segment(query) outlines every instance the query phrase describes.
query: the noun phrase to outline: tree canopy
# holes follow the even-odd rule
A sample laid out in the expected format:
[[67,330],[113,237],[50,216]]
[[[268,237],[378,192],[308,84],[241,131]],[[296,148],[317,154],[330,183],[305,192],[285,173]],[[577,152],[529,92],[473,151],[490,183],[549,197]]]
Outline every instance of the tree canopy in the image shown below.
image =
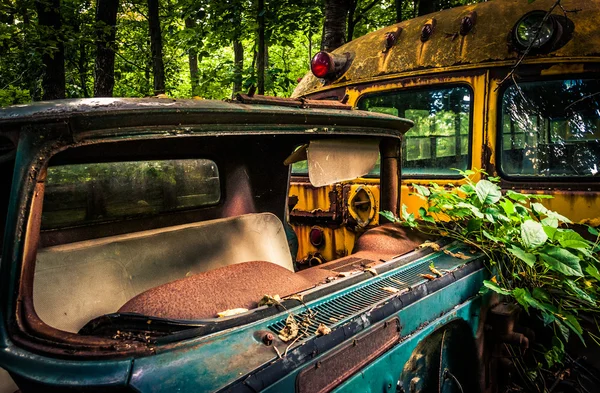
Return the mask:
[[[309,69],[310,58],[323,47],[330,50],[352,39],[393,23],[439,9],[475,2],[474,0],[173,0],[6,0],[0,6],[0,106],[27,102],[32,100],[102,96],[142,97],[165,94],[170,97],[194,97],[220,99],[257,87],[259,93],[280,96],[290,95],[298,81]],[[331,44],[331,27],[335,30]]]

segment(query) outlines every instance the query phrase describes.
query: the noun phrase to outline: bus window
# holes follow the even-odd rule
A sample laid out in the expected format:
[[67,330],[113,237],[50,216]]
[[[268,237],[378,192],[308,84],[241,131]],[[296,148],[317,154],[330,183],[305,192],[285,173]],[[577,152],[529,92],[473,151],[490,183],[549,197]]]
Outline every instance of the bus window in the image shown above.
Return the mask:
[[500,168],[505,175],[515,177],[583,177],[598,176],[600,157],[600,81],[589,79],[544,81],[521,83],[511,86],[505,90],[502,96],[501,139],[502,153],[500,159]]
[[416,125],[406,133],[403,149],[403,172],[404,176],[421,177],[425,176],[448,177],[454,177],[458,174],[453,168],[465,170],[469,168],[472,94],[468,87],[460,86],[441,89],[395,91],[365,96],[358,103],[359,109],[391,114],[412,120]]

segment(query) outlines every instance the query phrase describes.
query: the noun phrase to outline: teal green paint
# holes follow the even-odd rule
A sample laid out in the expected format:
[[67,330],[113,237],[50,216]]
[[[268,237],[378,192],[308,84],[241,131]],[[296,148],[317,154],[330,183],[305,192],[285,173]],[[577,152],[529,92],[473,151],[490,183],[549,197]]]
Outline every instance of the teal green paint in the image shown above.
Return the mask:
[[[170,350],[160,353],[160,347],[156,355],[135,360],[131,381],[132,385],[141,391],[157,391],[158,387],[167,391],[176,391],[192,384],[202,391],[213,391],[225,386],[261,366],[277,359],[276,353],[272,347],[265,346],[254,337],[254,332],[258,330],[267,330],[268,326],[287,315],[283,313],[268,319],[260,321],[238,328],[182,343],[179,350]],[[473,296],[479,291],[484,275],[475,273],[415,303],[409,308],[422,310],[419,320],[427,321],[436,318],[441,312],[449,310]],[[312,307],[386,277],[408,269],[417,264],[434,260],[437,267],[452,269],[465,262],[439,251],[400,267],[307,304]],[[298,314],[304,310],[304,306],[300,306],[288,311]],[[452,252],[464,251],[464,247],[456,246],[449,247]],[[347,318],[336,323],[333,327],[342,325],[352,318]],[[282,354],[288,345],[279,344],[278,348]],[[276,392],[285,390],[270,389],[266,391]]]
[[[404,366],[410,357],[417,344],[438,328],[457,319],[464,319],[472,328],[474,337],[479,323],[479,313],[482,303],[482,297],[478,296],[458,307],[452,311],[433,321],[423,329],[410,335],[399,345],[389,351],[338,387],[334,392],[358,392],[368,386],[372,392],[382,392],[395,391],[397,382],[402,372]],[[409,319],[416,314],[423,314],[417,310],[407,310],[399,313],[401,320]],[[409,308],[414,308],[422,303],[417,303]],[[391,382],[393,390],[387,390]]]
[[25,376],[28,380],[37,381],[51,386],[72,387],[99,386],[126,386],[131,369],[131,359],[85,361],[77,360],[64,360],[40,356],[11,345],[0,351],[0,364],[9,372]]
[[[485,270],[479,270],[432,294],[403,309],[396,314],[400,319],[402,330],[402,337],[408,337],[398,345],[344,383],[335,391],[360,392],[384,392],[383,387],[388,385],[390,378],[398,379],[406,361],[418,343],[437,328],[453,320],[460,318],[468,322],[475,332],[479,323],[479,314],[482,302],[481,296],[477,295],[487,274]],[[265,390],[265,393],[294,392],[297,374],[302,370],[302,367]],[[314,359],[310,366],[328,354],[326,353]],[[425,322],[430,322],[425,328],[418,330],[419,326]],[[393,390],[396,385],[394,381]]]

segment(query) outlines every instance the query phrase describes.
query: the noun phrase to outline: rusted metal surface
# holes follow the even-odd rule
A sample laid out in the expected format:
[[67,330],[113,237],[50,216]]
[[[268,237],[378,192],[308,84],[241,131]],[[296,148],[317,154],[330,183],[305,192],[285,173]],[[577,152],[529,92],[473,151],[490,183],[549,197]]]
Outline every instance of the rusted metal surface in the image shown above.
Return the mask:
[[[498,65],[513,63],[521,54],[510,45],[507,39],[513,27],[525,13],[535,10],[549,10],[555,0],[538,0],[529,4],[519,0],[488,2],[445,10],[392,25],[351,41],[332,52],[338,54],[348,53],[353,60],[347,71],[336,80],[325,85],[311,74],[306,74],[292,95],[298,97],[342,85],[354,84],[367,80],[392,78],[401,73],[416,72],[422,74],[429,70],[438,72],[444,68],[490,67],[494,62]],[[566,0],[561,3],[565,9],[579,11],[566,15],[576,25],[573,39],[549,55],[531,56],[525,62],[534,62],[541,58],[554,63],[563,59],[581,58],[591,62],[594,55],[597,59],[600,52],[600,32],[596,27],[595,19],[600,7],[598,2],[586,0]],[[474,12],[478,13],[476,23],[467,34],[461,36],[461,20]],[[437,23],[430,38],[423,43],[420,38],[423,26],[434,18]],[[387,35],[402,27],[402,33],[394,47],[385,52]],[[561,17],[562,11],[557,7],[554,12]]]
[[382,140],[381,169],[381,177],[382,181],[380,185],[380,207],[382,211],[390,211],[397,215],[400,213],[400,194],[399,189],[401,177],[400,172],[400,165],[401,161],[400,152],[400,144],[398,141],[386,140]]
[[393,318],[372,329],[368,333],[347,342],[330,354],[310,365],[298,374],[296,384],[298,393],[323,393],[328,392],[348,378],[360,369],[370,363],[395,345],[400,341],[400,322],[398,318]]
[[301,108],[311,108],[332,109],[349,110],[353,108],[350,106],[334,100],[315,100],[303,98],[292,98],[276,97],[260,95],[254,95],[252,96],[244,94],[236,94],[236,101],[247,104],[254,104],[277,105]]
[[[289,214],[291,224],[297,224],[308,223],[315,224],[319,223],[336,224],[340,224],[342,217],[342,206],[338,201],[338,190],[335,188],[328,192],[328,198],[329,206],[327,210],[323,210],[318,208],[310,210],[302,210],[298,208],[293,209]],[[312,190],[321,192],[321,189],[306,183],[306,192],[310,192]],[[296,198],[296,206],[299,201],[299,195],[293,195],[289,198]]]
[[154,133],[157,127],[168,128],[163,131],[164,136],[175,135],[188,135],[194,132],[201,132],[205,135],[258,134],[269,134],[278,129],[288,134],[294,129],[298,132],[298,127],[304,131],[308,125],[317,128],[311,131],[318,134],[318,127],[325,127],[328,134],[345,127],[357,128],[365,127],[360,135],[399,136],[413,125],[411,121],[387,115],[363,111],[350,111],[343,109],[299,108],[273,105],[265,106],[206,100],[107,98],[57,100],[50,102],[37,102],[25,105],[0,108],[0,126],[5,127],[26,124],[54,123],[69,122],[73,138],[77,141],[81,141],[102,135],[145,135]]

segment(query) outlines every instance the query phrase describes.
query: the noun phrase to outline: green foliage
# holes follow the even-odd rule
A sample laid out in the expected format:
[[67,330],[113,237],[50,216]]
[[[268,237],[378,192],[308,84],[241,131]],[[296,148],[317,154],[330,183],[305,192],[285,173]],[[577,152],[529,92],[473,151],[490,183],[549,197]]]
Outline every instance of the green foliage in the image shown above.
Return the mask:
[[[588,226],[589,233],[597,238],[593,243],[566,226],[572,221],[535,201],[546,196],[524,194],[509,190],[503,197],[499,186],[490,180],[479,180],[476,184],[468,178],[475,171],[462,171],[466,183],[460,186],[442,187],[434,183],[427,187],[414,184],[415,194],[427,202],[427,207],[422,207],[415,213],[409,213],[406,205],[402,207],[401,219],[388,212],[381,213],[386,219],[432,234],[457,239],[478,249],[486,255],[488,265],[495,275],[493,279],[483,283],[484,289],[512,298],[522,306],[526,312],[538,315],[545,325],[553,326],[566,342],[569,331],[583,340],[583,330],[580,324],[582,314],[596,316],[599,312],[598,302],[600,278],[598,255],[600,238],[596,229]],[[544,354],[549,366],[561,361],[564,350],[563,343],[557,336],[550,349]]]
[[[219,99],[231,97],[233,80],[242,80],[242,90],[247,91],[256,81],[257,2],[236,0],[166,0],[160,2],[159,12],[162,34],[167,96],[180,98],[196,96],[209,99]],[[43,73],[42,54],[54,54],[61,40],[65,49],[65,89],[67,97],[89,97],[93,95],[96,39],[99,33],[107,34],[111,28],[99,25],[95,20],[96,3],[88,0],[61,0],[60,12],[63,26],[59,34],[48,35],[47,27],[40,27],[37,22],[36,8],[33,0],[8,0],[0,5],[0,87],[2,105],[42,99],[41,82]],[[265,92],[270,95],[289,96],[300,78],[309,70],[310,58],[319,50],[323,25],[322,0],[265,0],[266,41],[268,48],[266,58]],[[113,96],[140,97],[153,95],[152,64],[148,34],[147,4],[145,0],[119,2],[116,31],[115,83]],[[395,3],[390,1],[357,0],[356,6],[354,38],[395,23],[396,16]],[[235,37],[240,37],[244,52],[242,74],[234,67],[233,42]],[[188,59],[190,54],[198,60],[198,85],[193,93]],[[455,122],[449,111],[436,119],[436,130],[442,132]],[[402,19],[408,19],[417,15],[415,1],[402,2]],[[415,113],[419,128],[426,132],[432,128],[428,114]],[[465,0],[445,0],[439,4],[442,9],[474,2]]]
[[28,90],[22,90],[17,87],[11,86],[10,85],[5,89],[0,89],[0,107],[5,106],[17,104],[21,104],[26,103],[30,101],[30,95]]

